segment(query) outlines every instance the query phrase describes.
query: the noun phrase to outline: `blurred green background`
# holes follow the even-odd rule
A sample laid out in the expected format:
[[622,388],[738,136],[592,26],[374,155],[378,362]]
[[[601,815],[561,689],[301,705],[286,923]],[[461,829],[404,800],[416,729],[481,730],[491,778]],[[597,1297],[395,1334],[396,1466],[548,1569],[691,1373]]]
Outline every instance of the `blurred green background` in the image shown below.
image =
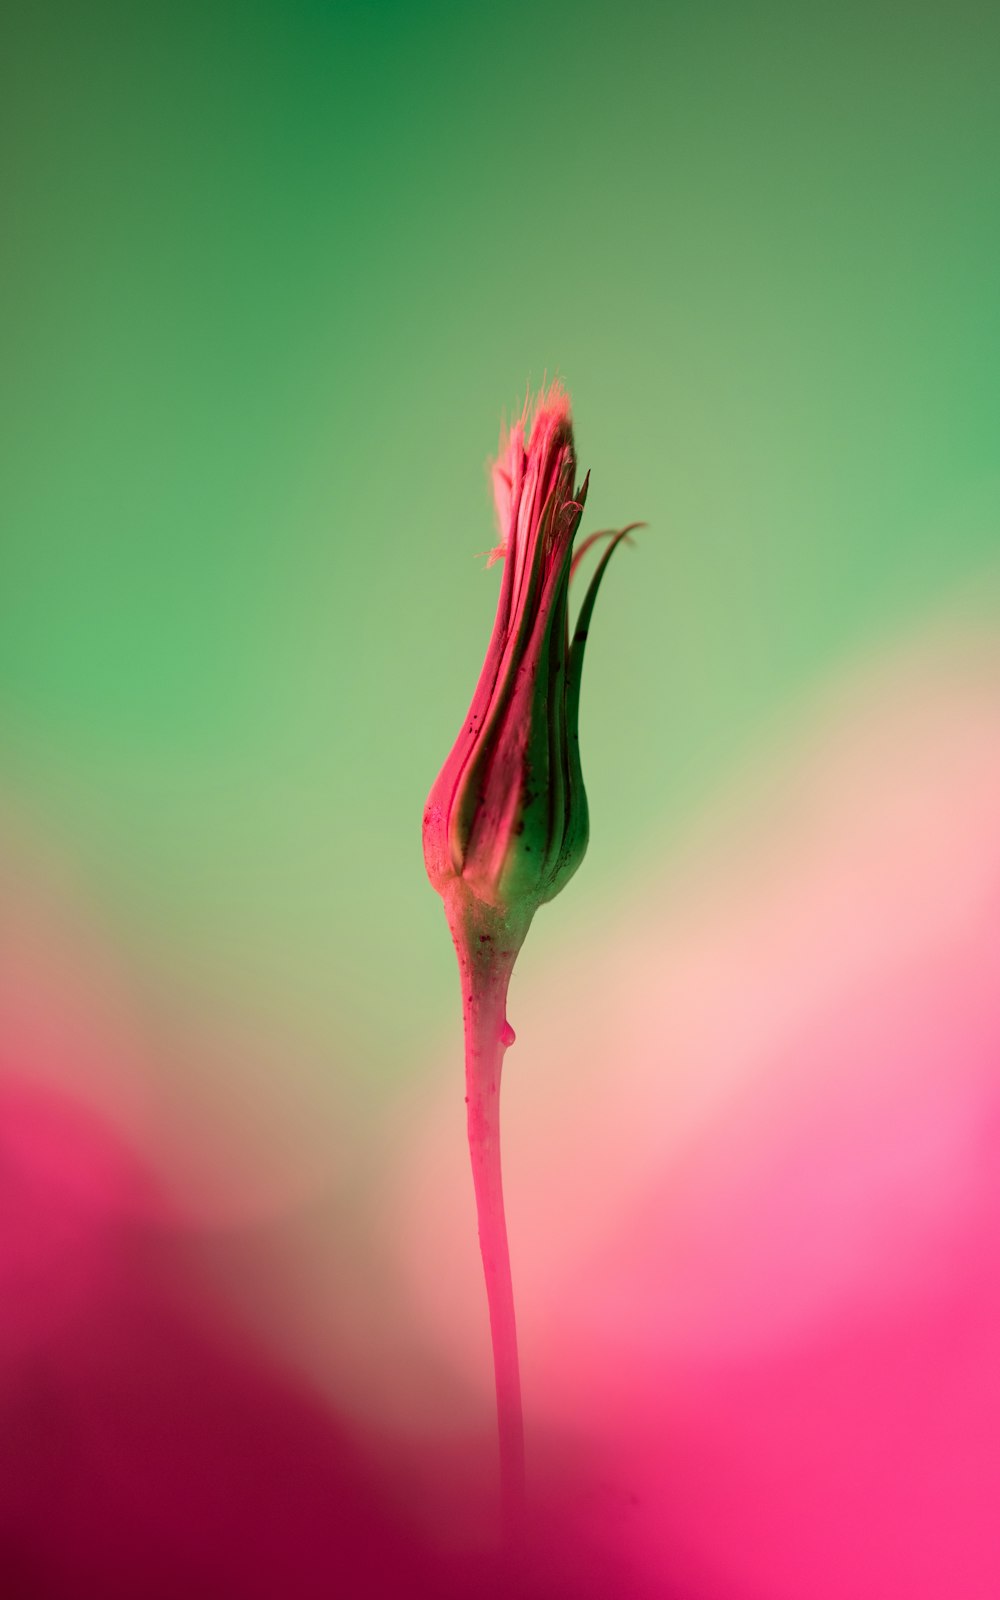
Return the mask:
[[2,586],[0,590],[0,696],[5,804],[72,860],[137,961],[338,1045],[337,1068],[379,1093],[458,1010],[441,908],[423,879],[419,819],[425,794],[456,733],[486,648],[498,581],[477,557],[495,541],[484,465],[529,385],[560,374],[573,396],[581,464],[593,470],[586,528],[643,518],[650,527],[608,574],[590,647],[582,719],[593,838],[585,872],[539,924],[541,942],[600,910],[732,775],[783,709],[839,663],[980,583],[1000,557],[1000,94],[1000,15],[994,6],[609,4],[209,3],[11,6],[0,64],[4,207]]

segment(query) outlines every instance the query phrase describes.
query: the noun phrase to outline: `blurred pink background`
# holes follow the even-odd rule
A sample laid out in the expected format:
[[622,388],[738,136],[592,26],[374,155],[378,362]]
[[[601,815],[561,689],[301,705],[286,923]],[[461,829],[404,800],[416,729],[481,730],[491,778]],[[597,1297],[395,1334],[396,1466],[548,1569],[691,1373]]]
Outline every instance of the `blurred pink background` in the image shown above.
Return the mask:
[[944,621],[803,698],[699,823],[585,923],[568,899],[540,916],[516,973],[509,1008],[519,1037],[505,1074],[505,1170],[523,1365],[533,1512],[530,1544],[513,1570],[495,1555],[491,1366],[464,1139],[458,1010],[437,1036],[414,1039],[413,1071],[364,1102],[315,1042],[225,1014],[217,998],[142,950],[60,850],[7,811],[0,905],[0,1549],[11,1595],[344,1594],[679,1596],[687,1600],[994,1599],[1000,1589],[996,1504],[1000,1480],[1000,642],[993,632]]

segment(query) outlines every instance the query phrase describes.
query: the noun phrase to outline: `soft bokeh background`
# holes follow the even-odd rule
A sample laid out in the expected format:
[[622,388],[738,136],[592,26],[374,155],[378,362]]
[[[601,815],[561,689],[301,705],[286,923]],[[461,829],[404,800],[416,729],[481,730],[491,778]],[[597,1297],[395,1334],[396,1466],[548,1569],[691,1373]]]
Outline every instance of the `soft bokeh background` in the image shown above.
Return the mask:
[[[10,1595],[261,1594],[655,1594],[714,1600],[996,1598],[999,1462],[1000,818],[1000,21],[993,6],[616,5],[118,4],[11,6],[0,61],[3,185],[0,915],[0,1560]],[[503,413],[557,372],[573,393],[590,528],[642,517],[650,527],[609,572],[590,645],[582,721],[593,839],[585,870],[533,929],[512,994],[505,1137],[537,1525],[525,1571],[505,1574],[489,1552],[493,1479],[489,1353],[464,1155],[457,985],[441,909],[422,877],[419,810],[472,691],[496,602],[485,469]]]

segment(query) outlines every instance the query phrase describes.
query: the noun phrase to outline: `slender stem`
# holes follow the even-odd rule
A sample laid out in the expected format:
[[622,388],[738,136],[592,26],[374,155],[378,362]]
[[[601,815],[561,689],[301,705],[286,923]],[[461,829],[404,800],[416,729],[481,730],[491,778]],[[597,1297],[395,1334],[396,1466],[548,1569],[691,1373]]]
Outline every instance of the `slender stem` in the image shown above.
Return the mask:
[[515,1038],[506,1017],[506,999],[510,977],[527,925],[502,916],[463,892],[445,902],[460,969],[464,1019],[468,1137],[477,1209],[479,1238],[489,1310],[494,1366],[499,1446],[502,1525],[508,1539],[515,1539],[523,1523],[525,1499],[524,1437],[515,1313],[502,1184],[500,1132],[500,1085],[504,1054]]

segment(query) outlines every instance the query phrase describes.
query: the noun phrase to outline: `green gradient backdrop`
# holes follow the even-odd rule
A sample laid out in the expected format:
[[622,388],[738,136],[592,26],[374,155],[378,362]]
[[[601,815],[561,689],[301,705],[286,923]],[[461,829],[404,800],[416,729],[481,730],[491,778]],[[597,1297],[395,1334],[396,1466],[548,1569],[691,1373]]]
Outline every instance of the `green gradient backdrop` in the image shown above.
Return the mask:
[[588,527],[643,517],[651,528],[609,574],[588,659],[583,729],[594,841],[571,902],[547,911],[545,939],[588,914],[734,770],[781,706],[832,665],[987,573],[1000,555],[1000,95],[1000,16],[994,7],[610,5],[282,4],[24,6],[10,24],[1,67],[4,169],[2,717],[7,796],[79,869],[140,955],[351,1046],[359,1083],[407,1070],[410,1043],[456,1000],[443,920],[422,874],[418,819],[426,790],[456,731],[485,648],[497,583],[475,558],[494,538],[483,464],[527,384],[559,372],[571,388],[582,463],[593,471]]

